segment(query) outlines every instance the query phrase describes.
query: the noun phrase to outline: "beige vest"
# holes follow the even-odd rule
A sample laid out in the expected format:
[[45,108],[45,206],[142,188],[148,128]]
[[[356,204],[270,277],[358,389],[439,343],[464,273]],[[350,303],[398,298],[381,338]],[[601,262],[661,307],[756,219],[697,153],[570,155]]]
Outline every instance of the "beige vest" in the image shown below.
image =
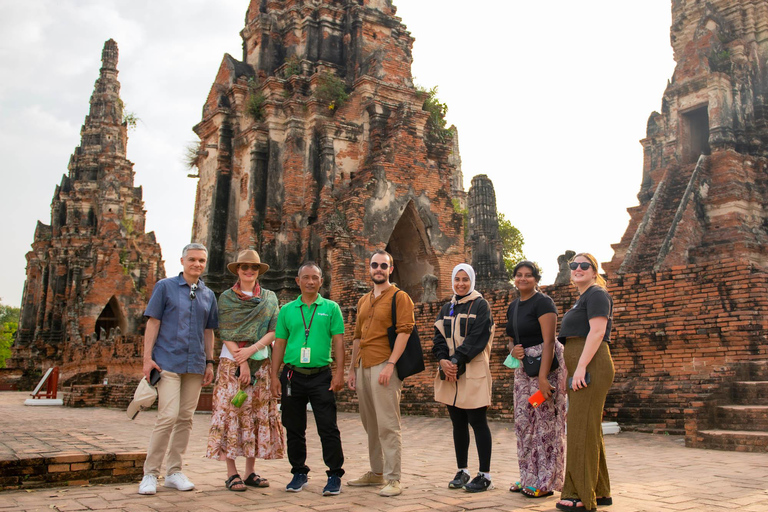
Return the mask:
[[[492,323],[490,337],[485,349],[467,364],[465,373],[460,376],[457,382],[450,382],[439,379],[439,368],[435,378],[435,400],[450,405],[463,409],[474,409],[491,405],[492,379],[489,366],[490,355],[495,331],[495,324]],[[460,346],[464,340],[459,328],[461,319],[466,319],[466,324],[469,329],[476,318],[475,312],[477,305],[473,304],[468,313],[459,314],[452,318],[451,337],[446,337],[442,318],[435,322],[435,326],[445,338],[448,346],[450,355],[454,354],[454,347]],[[474,291],[458,303],[463,304],[483,296],[478,292]]]

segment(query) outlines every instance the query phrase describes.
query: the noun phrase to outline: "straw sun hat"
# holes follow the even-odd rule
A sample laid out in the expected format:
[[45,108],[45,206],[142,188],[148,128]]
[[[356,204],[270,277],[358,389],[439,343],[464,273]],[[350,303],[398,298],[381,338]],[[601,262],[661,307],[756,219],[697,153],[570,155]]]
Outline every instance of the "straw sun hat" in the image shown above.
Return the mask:
[[259,255],[255,250],[244,250],[239,253],[236,261],[228,264],[227,267],[230,273],[237,275],[238,273],[238,265],[246,263],[255,264],[259,264],[259,276],[263,275],[266,271],[270,268],[268,264],[261,262]]

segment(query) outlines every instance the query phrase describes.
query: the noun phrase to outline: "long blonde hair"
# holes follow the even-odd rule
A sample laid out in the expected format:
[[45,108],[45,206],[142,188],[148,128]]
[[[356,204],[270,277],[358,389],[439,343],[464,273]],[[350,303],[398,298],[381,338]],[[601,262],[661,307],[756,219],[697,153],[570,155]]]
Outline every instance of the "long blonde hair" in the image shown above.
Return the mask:
[[606,280],[602,277],[598,271],[598,264],[596,259],[593,255],[589,253],[583,252],[584,253],[579,253],[573,256],[569,263],[574,261],[576,257],[583,257],[589,260],[595,272],[596,276],[596,284],[601,287],[605,289],[607,288]]

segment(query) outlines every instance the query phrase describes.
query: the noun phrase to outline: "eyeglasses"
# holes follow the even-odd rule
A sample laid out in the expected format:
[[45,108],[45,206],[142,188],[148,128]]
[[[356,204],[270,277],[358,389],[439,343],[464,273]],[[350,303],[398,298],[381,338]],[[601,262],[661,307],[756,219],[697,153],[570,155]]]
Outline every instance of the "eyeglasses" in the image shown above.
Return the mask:
[[193,284],[191,285],[190,286],[190,291],[189,295],[191,300],[194,300],[196,297],[196,290],[198,289],[198,285],[197,284]]
[[250,271],[248,270],[258,271],[260,267],[260,265],[256,264],[239,264],[238,267],[239,270]]
[[386,270],[390,267],[388,263],[382,263],[380,264],[376,262],[370,262],[370,267],[375,270],[376,269],[381,268],[382,270]]
[[590,268],[594,266],[591,263],[587,262],[570,262],[569,266],[571,270],[575,270],[580,267],[584,272]]

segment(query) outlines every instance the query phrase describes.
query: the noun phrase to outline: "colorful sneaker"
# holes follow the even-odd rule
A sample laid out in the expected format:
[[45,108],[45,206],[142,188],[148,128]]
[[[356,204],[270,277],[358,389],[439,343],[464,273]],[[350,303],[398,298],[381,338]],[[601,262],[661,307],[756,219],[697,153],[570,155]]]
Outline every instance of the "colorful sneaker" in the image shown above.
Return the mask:
[[181,472],[177,472],[170,475],[166,476],[164,480],[164,487],[173,488],[182,491],[190,491],[194,489],[195,485]]
[[149,474],[144,475],[139,487],[138,493],[142,495],[152,495],[156,494],[157,484],[157,476]]
[[401,485],[399,480],[389,480],[386,486],[382,488],[379,492],[379,496],[390,497],[400,495],[402,491]]
[[336,475],[332,475],[328,477],[327,483],[323,490],[323,496],[327,496],[336,495],[340,494],[341,490],[341,477]]
[[290,483],[286,487],[286,491],[291,492],[298,492],[302,491],[307,484],[308,480],[307,474],[299,473],[295,473]]
[[451,489],[459,489],[464,487],[470,480],[470,475],[465,471],[462,470],[458,471],[453,480],[449,481],[448,487]]
[[471,482],[467,483],[464,487],[466,491],[471,493],[482,492],[493,488],[491,481],[479,473]]
[[347,485],[354,486],[366,486],[381,485],[386,483],[382,475],[378,475],[368,470],[365,474],[358,478],[347,482]]

